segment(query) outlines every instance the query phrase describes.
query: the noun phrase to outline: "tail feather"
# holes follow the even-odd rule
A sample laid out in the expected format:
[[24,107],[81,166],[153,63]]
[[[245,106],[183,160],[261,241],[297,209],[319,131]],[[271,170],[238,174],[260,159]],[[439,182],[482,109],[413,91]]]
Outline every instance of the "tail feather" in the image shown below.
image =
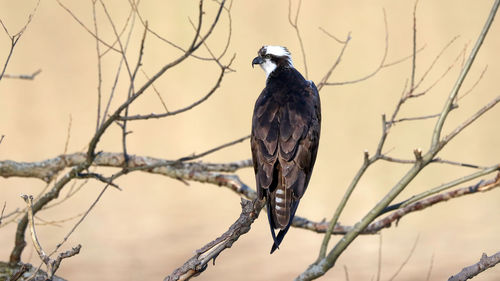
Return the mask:
[[[274,229],[271,225],[271,231],[273,238],[273,244],[270,253],[271,255],[276,249],[280,249],[278,248],[291,225],[292,222],[300,200],[298,200],[292,202],[291,210],[291,214],[288,223],[284,229],[280,230],[277,236],[276,237]],[[268,215],[269,213],[269,209],[270,207],[268,203],[268,205]],[[271,218],[269,218],[270,222],[270,226],[271,224]]]
[[267,211],[269,224],[273,240],[275,244],[278,243],[278,246],[281,241],[279,242],[277,242],[277,238],[275,232],[275,227],[274,222],[272,218],[271,204],[269,204],[269,202],[266,203],[267,207]]

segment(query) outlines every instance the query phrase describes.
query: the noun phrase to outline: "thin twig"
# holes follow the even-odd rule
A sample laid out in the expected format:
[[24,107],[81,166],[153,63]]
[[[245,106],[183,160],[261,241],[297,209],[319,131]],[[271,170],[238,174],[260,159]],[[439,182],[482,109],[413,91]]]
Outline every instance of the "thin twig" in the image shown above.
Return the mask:
[[[485,113],[488,111],[500,102],[500,95],[499,95],[479,110],[468,119],[466,120],[458,126],[451,132],[442,139],[441,142],[437,143],[438,147],[442,147],[445,145],[450,141],[463,130],[470,125]],[[441,128],[439,128],[440,132]]]
[[294,18],[292,21],[292,14],[291,16],[292,10],[292,0],[289,0],[289,4],[288,15],[289,24],[293,27],[296,33],[297,38],[299,41],[300,46],[304,65],[304,71],[306,79],[308,76],[308,69],[307,65],[306,54],[301,34],[300,33],[298,25],[298,19],[301,8],[301,6],[302,0],[299,0],[297,10]]
[[414,5],[413,14],[413,29],[412,36],[413,34],[412,40],[413,38],[412,45],[413,50],[412,61],[411,69],[410,88],[410,92],[413,92],[414,87],[415,83],[416,63],[416,54],[417,56],[416,47],[417,46],[416,37],[417,30],[416,23],[416,13],[418,2],[418,0],[416,0]]
[[348,270],[347,266],[344,265],[343,267],[344,269],[345,277],[346,281],[349,281],[349,277]]
[[101,58],[100,43],[98,39],[99,35],[99,31],[97,23],[96,8],[96,6],[97,0],[93,0],[92,3],[92,11],[94,27],[94,32],[96,36],[96,40],[95,41],[96,45],[97,63],[97,109],[96,128],[96,132],[98,129],[100,124],[101,114],[102,91],[102,69]]
[[[151,86],[153,90],[159,99],[166,113],[170,112],[169,111],[164,100],[163,99],[160,93],[157,89],[153,83]],[[142,68],[141,67],[141,71],[146,78],[147,79],[149,80],[150,78]]]
[[37,70],[31,74],[21,74],[17,75],[9,74],[5,74],[4,73],[3,78],[15,79],[28,80],[34,80],[38,74],[39,74],[43,71],[40,69]]
[[372,72],[360,78],[346,81],[336,82],[325,82],[324,85],[329,86],[335,86],[353,84],[361,82],[366,80],[372,77],[378,73],[381,70],[386,67],[386,66],[385,62],[388,54],[389,40],[389,35],[387,19],[385,9],[383,9],[383,13],[385,32],[385,46],[383,55],[379,64]]
[[243,137],[227,143],[221,145],[211,149],[199,154],[194,154],[190,156],[183,157],[177,160],[177,162],[182,162],[189,161],[201,158],[209,154],[213,153],[217,151],[234,145],[244,141],[250,138],[250,135],[248,135]]
[[325,28],[319,27],[319,29],[329,37],[333,39],[339,43],[340,44],[345,44],[348,42],[343,40],[342,40],[338,38],[324,29]]
[[[479,165],[460,162],[442,159],[439,157],[437,157],[433,159],[432,158],[431,163],[436,163],[447,164],[451,165],[464,167],[478,169],[487,169],[488,167]],[[406,164],[414,164],[416,160],[412,159],[403,159],[391,157],[384,154],[383,153],[380,157],[381,160],[384,160],[390,162]]]
[[4,77],[7,66],[8,65],[13,53],[15,47],[21,37],[24,33],[28,26],[31,22],[34,16],[35,15],[40,3],[40,0],[38,0],[35,7],[29,15],[27,20],[23,27],[15,34],[11,35],[8,30],[6,26],[0,18],[0,24],[3,28],[5,32],[11,40],[11,46],[9,52],[3,66],[2,72],[1,70],[0,74],[0,81]]
[[434,259],[434,252],[431,257],[429,268],[427,272],[426,281],[429,281],[430,279],[433,267]]
[[227,65],[222,67],[219,77],[214,86],[209,91],[206,95],[189,105],[183,108],[177,110],[159,114],[154,114],[154,113],[146,115],[119,116],[118,120],[145,120],[149,119],[154,118],[156,119],[175,115],[186,112],[186,111],[190,110],[206,101],[220,86],[225,74],[226,74],[226,69],[229,68],[234,58],[234,56]]
[[0,227],[2,224],[2,220],[4,217],[4,213],[6,206],[6,201],[4,201],[4,202],[1,213],[0,214]]
[[382,265],[382,235],[381,233],[377,236],[379,236],[378,250],[377,267],[376,281],[380,281]]
[[28,213],[31,236],[34,247],[38,254],[40,258],[47,267],[48,280],[51,280],[55,273],[58,269],[63,259],[71,257],[79,253],[82,245],[78,245],[70,250],[66,252],[60,253],[55,260],[49,257],[56,252],[59,247],[57,247],[51,254],[47,255],[43,249],[39,241],[35,230],[35,226],[33,218],[33,196],[22,195],[22,197],[28,206]]
[[477,86],[482,79],[488,68],[488,66],[486,65],[478,78],[475,82],[463,95],[459,96],[458,95],[456,100],[458,101],[465,97],[466,96],[470,93],[471,93],[473,89]]
[[101,43],[107,47],[111,50],[116,51],[114,52],[119,52],[119,50],[115,48],[111,45],[104,41],[87,27],[76,15],[59,0],[56,0],[59,5],[79,24],[82,27],[93,37]]
[[401,271],[406,265],[413,254],[415,250],[419,240],[419,235],[417,235],[417,237],[407,257],[396,271],[388,280],[389,281],[390,281],[394,280]]
[[318,91],[322,91],[321,90],[326,84],[331,75],[336,68],[340,63],[344,53],[351,39],[351,32],[348,32],[348,33],[346,37],[345,43],[342,48],[340,52],[332,66],[323,77],[320,81],[317,86]]
[[50,254],[51,255],[55,253],[69,238],[74,232],[76,229],[83,221],[88,215],[91,211],[96,205],[99,201],[104,193],[110,185],[111,184],[106,184],[97,197],[86,211],[66,235],[61,242],[57,244],[55,248]]
[[493,5],[491,9],[490,13],[482,30],[461,71],[457,80],[451,91],[446,103],[440,116],[436,124],[434,129],[432,138],[431,147],[434,147],[438,149],[440,140],[441,132],[444,125],[446,119],[452,107],[452,105],[475,59],[488,32],[495,17],[497,11],[500,4],[500,0],[496,0]]

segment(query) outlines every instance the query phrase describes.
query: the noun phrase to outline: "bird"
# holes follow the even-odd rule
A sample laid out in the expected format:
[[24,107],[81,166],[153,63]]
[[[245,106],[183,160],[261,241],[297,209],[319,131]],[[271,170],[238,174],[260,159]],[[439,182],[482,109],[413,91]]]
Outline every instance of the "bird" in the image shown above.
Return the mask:
[[286,47],[279,46],[265,45],[258,52],[258,56],[252,60],[252,66],[259,65],[264,71],[266,75],[266,84],[256,101],[253,113],[251,135],[251,149],[258,196],[260,200],[266,199],[267,214],[273,240],[270,254],[278,249],[292,222],[300,201],[304,194],[309,183],[317,155],[321,124],[321,112],[320,99],[316,85],[311,80],[306,80],[300,72],[294,67],[290,53]]

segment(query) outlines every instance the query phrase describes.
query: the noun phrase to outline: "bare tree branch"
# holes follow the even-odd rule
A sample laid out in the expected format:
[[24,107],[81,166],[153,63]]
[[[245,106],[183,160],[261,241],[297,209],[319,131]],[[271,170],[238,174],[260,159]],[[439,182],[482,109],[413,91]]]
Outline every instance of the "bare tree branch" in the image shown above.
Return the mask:
[[[207,179],[213,177],[207,175],[211,172],[215,172],[213,178],[215,179],[219,172],[229,173],[252,165],[252,160],[246,160],[228,163],[217,164],[213,163],[185,163],[173,160],[167,160],[144,156],[129,155],[130,159],[127,166],[130,171],[140,170],[150,173],[160,174],[174,178],[183,178],[189,180],[194,179],[198,179],[203,182],[203,178]],[[7,178],[10,177],[27,177],[38,178],[49,183],[58,172],[66,168],[75,167],[82,165],[86,162],[86,157],[85,153],[75,153],[73,154],[63,155],[50,159],[39,162],[19,162],[8,160],[0,161],[0,176]],[[125,163],[124,158],[122,153],[114,153],[102,152],[97,155],[92,164],[94,166],[122,168]],[[201,176],[201,174],[206,174],[206,176]]]
[[0,81],[1,81],[5,74],[6,69],[9,62],[13,53],[15,47],[21,37],[24,33],[28,26],[31,22],[39,6],[40,0],[38,0],[35,7],[29,15],[27,20],[23,27],[15,34],[10,34],[6,26],[2,20],[0,18],[0,24],[11,41],[11,46],[2,70],[0,73]]
[[50,258],[50,255],[47,255],[43,249],[38,239],[35,229],[33,218],[33,208],[32,210],[33,196],[22,195],[21,196],[28,205],[28,210],[29,224],[31,232],[31,236],[34,247],[38,254],[40,258],[47,267],[48,279],[50,280],[58,269],[63,259],[71,257],[79,253],[80,250],[82,245],[78,245],[70,250],[59,254],[57,258],[55,259]]
[[119,52],[119,50],[115,48],[111,45],[101,39],[98,35],[91,31],[89,27],[88,27],[68,8],[59,0],[56,0],[59,5],[85,30],[93,37],[97,40],[102,44],[109,48],[111,50],[116,51],[114,52]]
[[463,268],[460,272],[455,275],[451,276],[447,281],[464,281],[472,278],[482,272],[500,263],[500,252],[496,252],[498,253],[492,255],[488,257],[485,253],[483,253],[479,262],[473,265]]
[[[370,73],[360,78],[352,80],[337,82],[324,82],[323,85],[330,86],[337,86],[342,85],[353,84],[361,82],[366,80],[374,76],[381,70],[386,67],[387,67],[385,62],[388,54],[389,38],[389,36],[387,20],[385,9],[383,9],[383,13],[385,32],[385,44],[384,53],[381,59],[381,61],[379,65]],[[338,41],[338,39],[337,39],[328,33],[327,32],[328,35]]]
[[[469,70],[490,28],[499,6],[500,0],[497,0],[493,5],[487,20],[459,76],[455,85],[448,98],[435,127],[432,137],[431,147],[424,155],[420,149],[414,150],[417,161],[415,163],[388,193],[355,225],[353,229],[346,234],[337,243],[330,252],[326,256],[326,249],[330,236],[331,231],[326,232],[317,260],[313,263],[302,273],[295,280],[313,280],[325,274],[334,265],[338,258],[343,252],[369,224],[375,220],[376,218],[417,175],[432,160],[443,147],[440,144],[440,134],[448,113],[452,110],[452,104],[455,99],[459,89]],[[344,203],[344,198],[348,197],[367,168],[371,160],[375,161],[379,159],[377,154],[372,158],[368,158],[367,152],[365,152],[365,161],[354,178],[347,190],[342,201]],[[330,223],[329,229],[332,229],[338,218],[343,207],[341,203],[336,210]],[[383,133],[380,143],[384,142],[388,125],[383,116]],[[412,65],[412,71],[410,89],[414,86],[415,59]],[[414,39],[413,44],[414,56],[415,58],[416,44]],[[414,24],[414,34],[417,32]]]
[[232,224],[228,230],[219,237],[197,250],[194,256],[164,279],[165,281],[184,280],[188,280],[207,269],[208,264],[212,259],[215,265],[215,260],[223,250],[230,248],[239,237],[249,231],[252,223],[257,219],[260,211],[264,205],[264,201],[257,200],[251,201],[242,199],[241,205],[242,207],[242,211],[239,218]]
[[[479,192],[485,192],[490,191],[500,186],[500,172],[494,178],[487,180],[482,180],[475,184],[421,199],[417,201],[413,201],[409,204],[405,205],[400,204],[395,208],[393,208],[394,212],[385,217],[371,223],[359,233],[362,234],[376,234],[382,229],[391,227],[393,223],[398,223],[405,215],[425,209],[439,203],[445,202],[451,199],[457,198],[462,196],[475,194]],[[317,222],[310,221],[307,219],[296,216],[293,221],[293,226],[299,228],[310,230],[319,233],[326,233],[328,229],[330,222],[325,221]],[[353,230],[354,226],[347,226],[336,223],[330,234],[334,235],[345,234]]]
[[206,95],[201,98],[190,105],[183,108],[177,110],[159,114],[140,115],[128,116],[121,116],[117,119],[122,121],[131,120],[145,120],[153,118],[161,118],[175,115],[186,112],[186,111],[190,110],[206,101],[220,86],[225,74],[227,69],[229,69],[231,64],[234,59],[234,55],[230,62],[226,66],[222,66],[220,74],[218,79],[213,87],[209,91]]

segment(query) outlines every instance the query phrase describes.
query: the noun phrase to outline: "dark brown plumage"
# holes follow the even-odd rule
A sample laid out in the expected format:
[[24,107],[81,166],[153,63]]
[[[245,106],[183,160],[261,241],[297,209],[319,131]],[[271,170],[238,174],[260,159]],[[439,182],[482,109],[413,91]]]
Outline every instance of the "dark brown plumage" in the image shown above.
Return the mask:
[[[253,115],[252,124],[251,145],[258,195],[260,199],[267,198],[267,204],[268,217],[274,242],[270,253],[275,252],[289,228],[299,203],[308,185],[317,154],[320,132],[321,115],[320,110],[320,101],[317,89],[313,82],[305,80],[303,76],[293,67],[290,56],[286,48],[270,47],[265,46],[258,52],[259,56],[254,59],[252,64],[260,64],[268,75],[265,87],[256,102]],[[278,235],[275,234],[275,229],[279,229]]]

